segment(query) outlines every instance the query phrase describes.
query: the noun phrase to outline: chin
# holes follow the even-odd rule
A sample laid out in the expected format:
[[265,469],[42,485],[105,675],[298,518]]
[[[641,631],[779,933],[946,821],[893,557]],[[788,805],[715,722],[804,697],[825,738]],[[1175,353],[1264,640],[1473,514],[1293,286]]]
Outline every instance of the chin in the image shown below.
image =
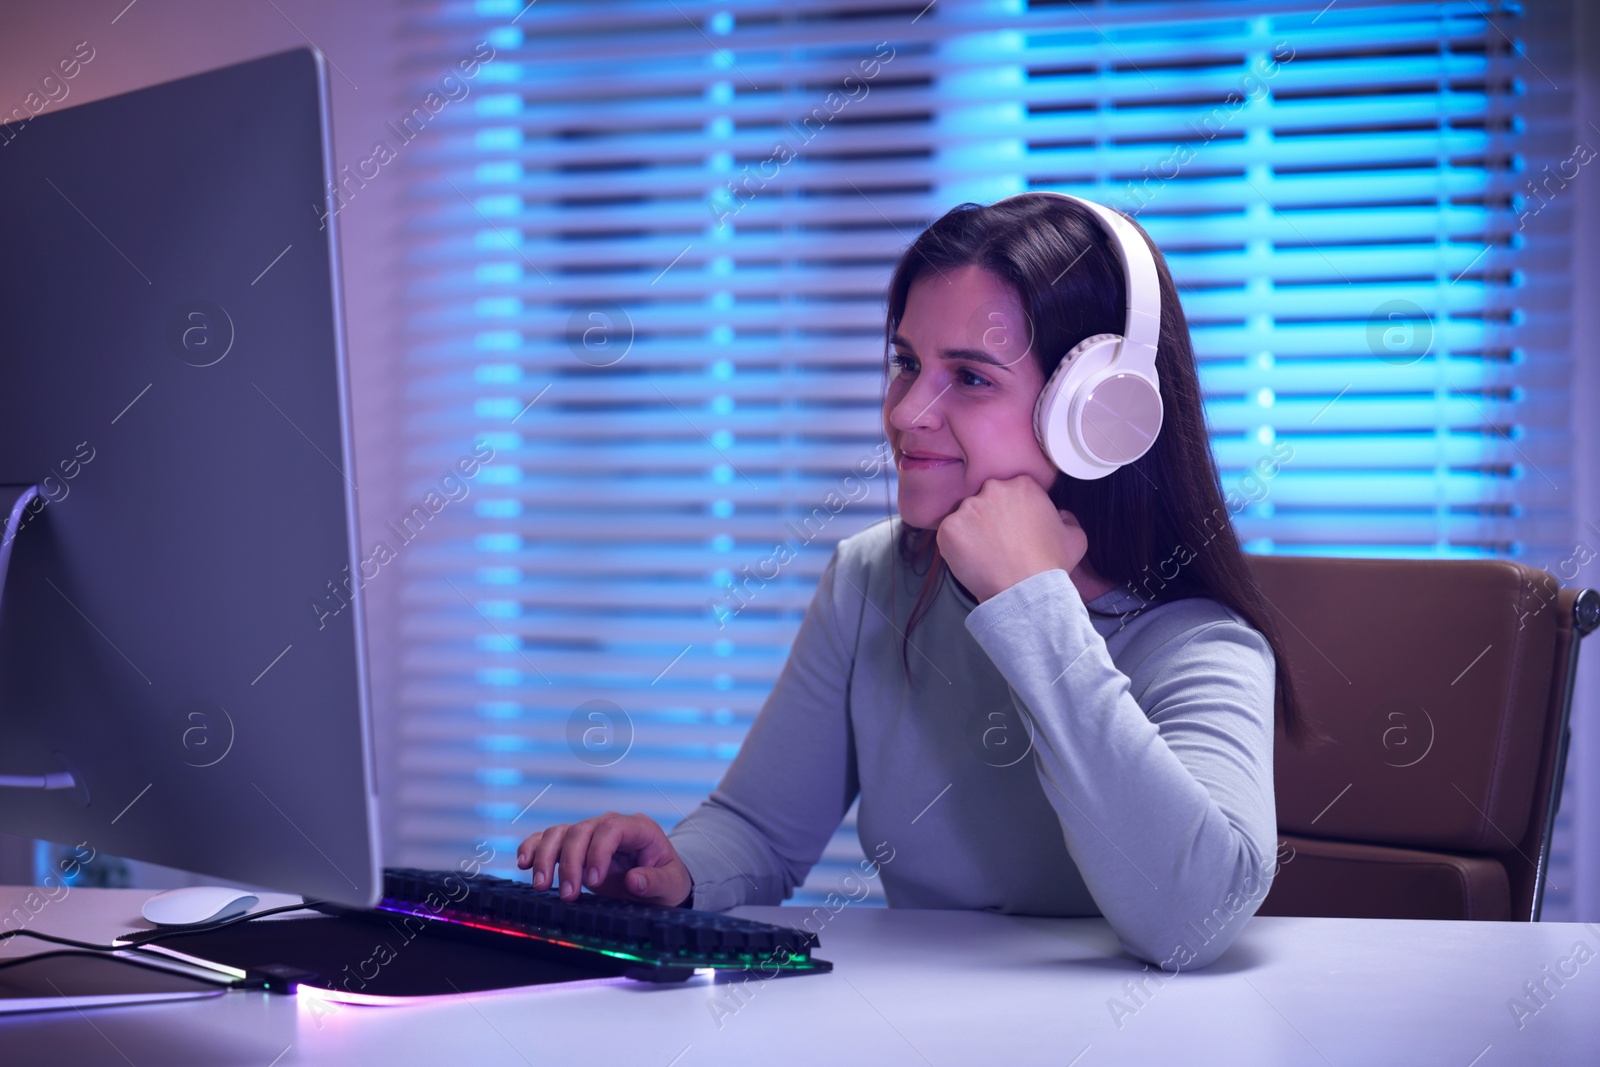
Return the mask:
[[930,530],[937,530],[944,518],[954,510],[954,506],[935,512],[927,506],[919,506],[915,504],[908,508],[901,504],[896,507],[903,523],[911,527]]

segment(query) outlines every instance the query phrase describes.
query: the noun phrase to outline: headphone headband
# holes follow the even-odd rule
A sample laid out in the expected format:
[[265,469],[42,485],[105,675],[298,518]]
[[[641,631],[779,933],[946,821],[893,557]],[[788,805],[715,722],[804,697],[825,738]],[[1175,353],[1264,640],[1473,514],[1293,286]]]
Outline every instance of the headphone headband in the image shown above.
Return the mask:
[[1124,273],[1127,302],[1121,358],[1128,365],[1154,369],[1155,353],[1160,327],[1160,305],[1159,286],[1154,259],[1143,236],[1119,213],[1104,205],[1065,193],[1045,190],[1036,190],[1004,199],[1038,195],[1054,196],[1070,200],[1088,209],[1109,237]]

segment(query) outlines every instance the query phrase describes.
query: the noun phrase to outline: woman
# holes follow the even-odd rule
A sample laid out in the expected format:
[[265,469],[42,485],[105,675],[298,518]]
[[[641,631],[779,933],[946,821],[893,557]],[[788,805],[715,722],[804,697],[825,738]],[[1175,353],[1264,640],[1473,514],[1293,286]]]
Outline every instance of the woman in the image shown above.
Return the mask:
[[1162,308],[1156,359],[1164,424],[1149,452],[1107,476],[1085,481],[1058,472],[1034,435],[1034,401],[1064,355],[1087,336],[1124,332],[1127,287],[1112,239],[1080,202],[1035,192],[951,211],[920,235],[901,258],[889,285],[884,428],[899,467],[898,513],[841,542],[825,570],[781,674],[737,757],[711,797],[668,834],[646,816],[610,814],[530,835],[518,850],[535,886],[575,897],[581,884],[603,894],[711,909],[784,900],[809,870],[857,796],[859,835],[892,905],[1062,916],[1104,914],[1129,953],[1170,970],[1203,965],[1226,949],[1269,889],[1277,855],[1272,764],[1275,694],[1287,737],[1298,742],[1307,734],[1281,666],[1281,649],[1228,521],[1206,430],[1190,339],[1171,277],[1153,245]]

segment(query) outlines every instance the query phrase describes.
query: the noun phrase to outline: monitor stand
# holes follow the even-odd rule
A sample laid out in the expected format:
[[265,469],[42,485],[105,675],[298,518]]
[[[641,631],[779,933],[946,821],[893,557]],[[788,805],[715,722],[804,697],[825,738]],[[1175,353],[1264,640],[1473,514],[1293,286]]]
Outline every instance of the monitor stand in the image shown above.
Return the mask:
[[[0,536],[0,614],[4,609],[4,589],[14,543],[25,523],[28,513],[37,514],[48,501],[40,496],[38,485],[0,485],[0,515],[5,515],[4,531]],[[55,769],[45,774],[0,774],[0,788],[15,788],[74,791],[73,798],[80,806],[88,806],[88,792],[70,761],[63,753],[55,752]]]
[[3,597],[4,584],[13,544],[22,527],[25,513],[36,499],[40,499],[38,485],[0,485],[0,513],[6,516],[3,535],[0,539],[0,597]]

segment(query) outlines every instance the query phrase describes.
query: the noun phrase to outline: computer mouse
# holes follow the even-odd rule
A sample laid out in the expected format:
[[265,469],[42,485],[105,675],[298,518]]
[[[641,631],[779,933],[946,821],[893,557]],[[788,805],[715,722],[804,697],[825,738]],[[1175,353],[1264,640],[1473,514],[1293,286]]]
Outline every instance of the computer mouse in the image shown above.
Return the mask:
[[176,926],[193,925],[219,921],[241,915],[258,902],[256,895],[240,889],[214,886],[191,886],[166,891],[150,897],[143,906],[142,914],[146,920],[161,926]]

